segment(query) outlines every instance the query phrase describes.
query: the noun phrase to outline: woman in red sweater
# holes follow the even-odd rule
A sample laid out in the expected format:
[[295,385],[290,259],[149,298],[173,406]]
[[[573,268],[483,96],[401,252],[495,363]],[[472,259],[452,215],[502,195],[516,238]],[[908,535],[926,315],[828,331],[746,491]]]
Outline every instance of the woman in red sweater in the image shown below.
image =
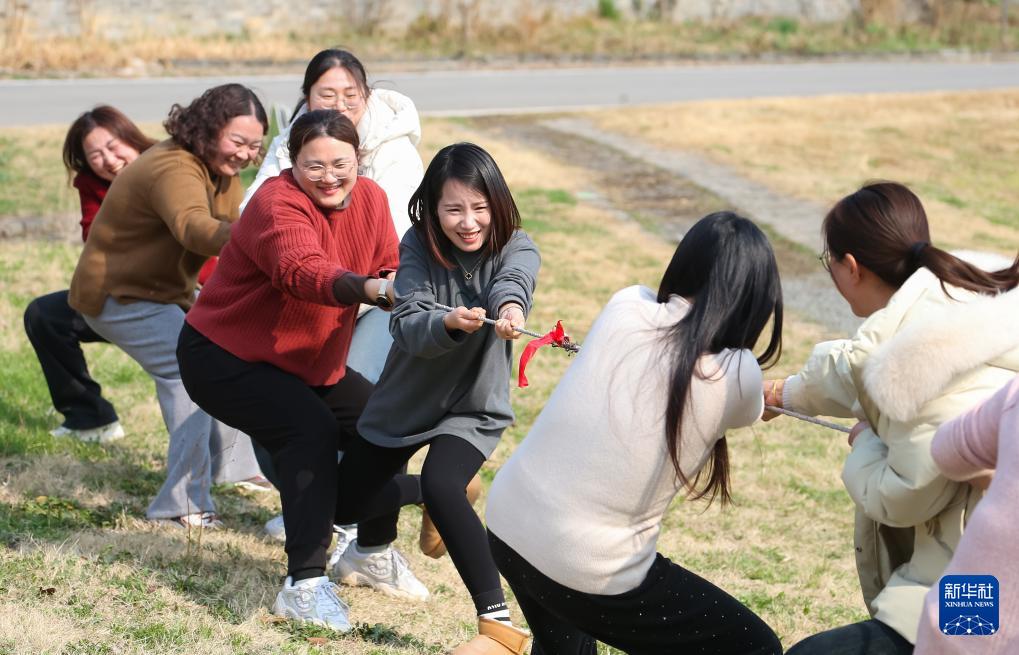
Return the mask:
[[[39,360],[54,406],[64,417],[63,423],[51,431],[52,436],[69,436],[85,441],[104,443],[123,437],[124,432],[113,405],[102,396],[100,385],[91,377],[80,344],[106,341],[86,324],[79,313],[68,305],[67,289],[36,298],[28,306],[24,315],[25,330]],[[106,105],[101,105],[80,115],[70,126],[63,147],[63,162],[80,195],[82,240],[86,240],[93,220],[113,180],[122,170],[156,142],[143,134],[133,122],[117,109]]]
[[[327,549],[331,541],[337,488],[337,452],[356,435],[356,423],[374,385],[345,365],[359,305],[366,302],[389,310],[394,300],[390,282],[398,263],[398,244],[385,193],[370,179],[357,177],[359,137],[351,121],[335,110],[316,110],[303,115],[293,124],[288,142],[295,166],[266,181],[250,201],[221,253],[218,270],[186,317],[177,352],[182,379],[190,397],[210,415],[248,434],[270,453],[282,500],[289,573],[272,609],[275,614],[344,631],[350,628],[346,609],[325,573]],[[379,579],[377,587],[393,595],[422,600],[429,594],[391,545],[396,535],[396,513],[359,525],[359,543],[375,552],[370,572]],[[403,489],[421,496],[417,476],[397,475]]]

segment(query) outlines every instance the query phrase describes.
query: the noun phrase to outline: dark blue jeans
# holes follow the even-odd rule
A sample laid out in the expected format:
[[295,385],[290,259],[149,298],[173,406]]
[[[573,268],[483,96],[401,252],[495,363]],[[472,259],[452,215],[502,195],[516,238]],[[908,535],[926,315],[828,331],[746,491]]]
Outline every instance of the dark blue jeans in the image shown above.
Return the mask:
[[893,629],[879,621],[873,619],[844,626],[813,635],[799,642],[787,651],[787,655],[910,655],[913,651],[913,645]]

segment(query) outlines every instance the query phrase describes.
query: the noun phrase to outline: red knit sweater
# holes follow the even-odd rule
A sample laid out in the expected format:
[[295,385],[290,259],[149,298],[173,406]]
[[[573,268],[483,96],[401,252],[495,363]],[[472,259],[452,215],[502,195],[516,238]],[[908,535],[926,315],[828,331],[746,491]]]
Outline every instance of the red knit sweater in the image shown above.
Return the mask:
[[229,241],[221,252],[219,265],[185,318],[190,325],[225,350],[248,362],[266,362],[293,374],[311,386],[332,385],[342,378],[359,305],[339,305],[333,294],[333,282],[345,272],[374,276],[397,268],[398,244],[385,193],[373,180],[359,177],[346,209],[324,212],[299,188],[288,169],[277,177],[265,182],[248,204],[240,220],[233,225]]
[[79,193],[82,216],[80,223],[82,231],[82,241],[86,240],[92,223],[110,186],[110,182],[99,177],[90,171],[81,171],[75,177],[72,183],[74,187],[78,189]]

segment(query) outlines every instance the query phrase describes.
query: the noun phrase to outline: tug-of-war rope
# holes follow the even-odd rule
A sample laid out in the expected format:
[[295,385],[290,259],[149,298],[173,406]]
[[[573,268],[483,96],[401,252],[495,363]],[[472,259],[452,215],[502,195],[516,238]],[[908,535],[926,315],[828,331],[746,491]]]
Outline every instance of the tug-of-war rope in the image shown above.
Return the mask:
[[[569,356],[580,352],[580,344],[573,342],[563,328],[561,321],[557,321],[555,327],[544,335],[518,327],[516,331],[536,338],[526,345],[520,359],[519,366],[518,387],[527,387],[529,383],[525,375],[525,368],[538,349],[546,345],[565,350]],[[846,433],[850,433],[850,428],[843,425],[810,416],[775,406],[767,405],[766,410],[820,426]],[[448,311],[453,311],[452,307],[437,303],[435,307]],[[497,321],[487,318],[482,318],[483,322],[490,325],[495,325]]]

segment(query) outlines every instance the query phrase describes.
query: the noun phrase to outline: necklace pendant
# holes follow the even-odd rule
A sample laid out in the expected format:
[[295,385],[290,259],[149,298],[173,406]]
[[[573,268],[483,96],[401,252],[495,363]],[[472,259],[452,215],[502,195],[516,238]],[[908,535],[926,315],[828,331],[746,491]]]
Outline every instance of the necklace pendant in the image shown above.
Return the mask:
[[465,272],[464,275],[465,280],[469,281],[473,278],[473,274],[469,272]]

